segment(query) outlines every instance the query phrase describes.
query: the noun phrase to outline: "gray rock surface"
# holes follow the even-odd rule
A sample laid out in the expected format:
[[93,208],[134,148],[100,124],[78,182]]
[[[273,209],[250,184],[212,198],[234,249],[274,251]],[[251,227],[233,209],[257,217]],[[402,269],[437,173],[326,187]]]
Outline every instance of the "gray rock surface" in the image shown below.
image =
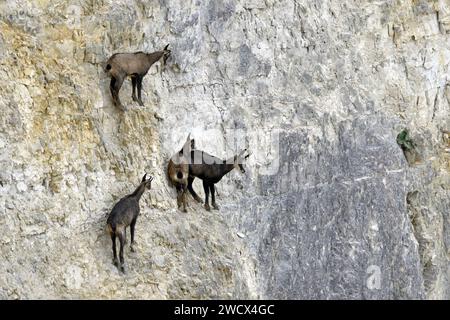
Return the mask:
[[[450,85],[450,4],[447,0],[425,1],[276,1],[272,0],[158,1],[125,0],[27,1],[8,0],[0,2],[0,150],[0,298],[151,298],[450,299],[450,178]],[[191,131],[199,148],[225,159],[247,144],[252,152],[245,175],[233,171],[218,184],[220,211],[207,212],[189,196],[189,213],[176,210],[176,192],[167,185],[166,162]],[[127,274],[123,277],[112,264],[111,242],[105,231],[106,216],[118,199],[133,190],[145,170],[155,175],[153,189],[141,199],[141,215],[137,224],[137,253],[126,250]],[[144,79],[143,108],[132,101],[130,80],[121,88],[121,101],[129,108],[125,114],[112,106],[108,79],[103,71],[104,62],[113,52],[158,51],[169,42],[173,53],[164,71],[157,62]],[[416,144],[415,157],[406,159],[395,138],[406,127]],[[200,180],[193,185],[203,195]]]

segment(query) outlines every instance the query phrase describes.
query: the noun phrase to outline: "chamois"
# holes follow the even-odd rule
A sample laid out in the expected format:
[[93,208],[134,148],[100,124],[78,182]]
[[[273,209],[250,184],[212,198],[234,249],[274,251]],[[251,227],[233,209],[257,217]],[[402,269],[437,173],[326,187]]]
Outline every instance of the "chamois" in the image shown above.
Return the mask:
[[[219,208],[215,201],[215,184],[220,181],[222,177],[234,169],[234,168],[239,169],[242,173],[246,173],[243,164],[244,159],[247,159],[250,155],[246,149],[238,154],[227,160],[223,160],[208,154],[205,152],[198,150],[191,151],[191,157],[189,167],[188,189],[194,198],[198,198],[198,196],[194,190],[192,184],[195,178],[196,177],[203,180],[203,186],[205,194],[205,202],[204,206],[207,211],[210,211],[209,201],[208,200],[211,191],[212,205],[214,209],[218,210]],[[243,155],[247,152],[247,155]]]
[[[106,64],[105,72],[111,77],[110,88],[114,105],[125,111],[125,109],[122,104],[119,97],[119,91],[126,77],[131,75],[132,85],[132,97],[133,101],[137,101],[139,105],[143,106],[141,95],[143,77],[146,75],[150,67],[156,62],[162,59],[162,64],[165,65],[167,60],[171,54],[171,50],[168,49],[169,43],[162,51],[158,51],[151,53],[138,52],[132,53],[116,53],[109,58]],[[137,98],[136,95],[136,86],[137,88]]]
[[[179,209],[183,205],[182,211],[187,213],[186,204],[186,192],[188,183],[189,171],[189,157],[191,152],[195,147],[195,140],[190,138],[190,134],[189,134],[184,145],[182,149],[171,157],[168,164],[168,175],[169,181],[172,185],[176,187],[177,193],[177,204]],[[201,202],[201,199],[197,196],[196,200]]]
[[[120,199],[119,202],[115,204],[107,220],[107,228],[112,240],[112,244],[114,264],[123,272],[125,272],[124,265],[123,249],[126,242],[126,228],[130,225],[131,237],[131,243],[130,248],[133,253],[134,251],[133,245],[135,244],[134,237],[135,226],[140,210],[139,201],[146,188],[147,189],[151,190],[151,182],[153,179],[152,175],[146,180],[147,175],[146,173],[143,177],[141,182],[134,192]],[[119,262],[117,258],[116,247],[116,235],[119,239],[120,245],[120,250],[119,254],[120,260],[120,268],[119,266]]]

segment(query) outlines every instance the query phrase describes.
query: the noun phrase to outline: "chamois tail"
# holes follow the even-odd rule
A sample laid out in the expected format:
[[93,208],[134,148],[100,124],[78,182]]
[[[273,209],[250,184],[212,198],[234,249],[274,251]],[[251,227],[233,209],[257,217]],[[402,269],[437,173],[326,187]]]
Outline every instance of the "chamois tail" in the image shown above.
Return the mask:
[[104,70],[106,73],[109,73],[112,68],[111,64],[107,64]]

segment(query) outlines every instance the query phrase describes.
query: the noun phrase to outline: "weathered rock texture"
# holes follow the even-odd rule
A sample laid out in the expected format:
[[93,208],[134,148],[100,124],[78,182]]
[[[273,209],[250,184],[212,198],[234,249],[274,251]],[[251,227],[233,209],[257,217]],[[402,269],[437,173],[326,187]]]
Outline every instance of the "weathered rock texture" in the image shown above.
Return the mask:
[[[371,299],[450,298],[450,199],[449,194],[450,4],[447,0],[363,1],[282,1],[268,0],[154,1],[128,0],[28,1],[8,0],[0,2],[0,298],[304,298]],[[250,144],[252,151],[245,176],[233,171],[218,184],[220,211],[207,212],[189,196],[189,214],[176,211],[176,192],[167,185],[166,162],[191,131],[199,148],[224,158],[240,148],[230,134],[239,129],[243,134],[278,135],[280,143]],[[126,81],[120,97],[129,110],[125,113],[113,107],[103,65],[112,52],[158,51],[169,42],[174,53],[162,74],[157,63],[144,80],[144,108],[131,101],[131,82]],[[106,216],[117,200],[134,189],[144,171],[156,175],[152,190],[143,196],[137,228],[137,253],[125,252],[129,272],[123,277],[112,264],[111,243],[105,231]],[[397,134],[406,127],[417,146],[409,163],[396,142]],[[203,195],[200,181],[195,181],[195,188]],[[262,170],[271,162],[276,170]]]

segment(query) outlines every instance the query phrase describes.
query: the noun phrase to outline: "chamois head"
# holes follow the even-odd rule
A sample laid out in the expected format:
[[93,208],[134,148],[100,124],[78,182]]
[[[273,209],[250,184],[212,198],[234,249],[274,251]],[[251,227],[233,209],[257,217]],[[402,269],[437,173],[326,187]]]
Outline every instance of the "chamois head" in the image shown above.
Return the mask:
[[169,48],[168,50],[169,44],[168,44],[164,47],[163,52],[163,64],[165,65],[167,61],[171,54],[171,50]]
[[182,211],[187,212],[186,206],[186,202],[185,193],[188,186],[189,170],[189,161],[191,154],[191,150],[195,148],[195,143],[194,139],[191,139],[189,134],[182,148],[173,155],[170,159],[168,165],[168,177],[171,184],[177,188],[177,202],[178,206]]
[[189,171],[189,161],[191,152],[195,147],[195,140],[190,138],[190,134],[189,134],[182,148],[170,158],[168,170],[170,179],[174,182],[182,183],[183,179],[186,183],[188,177]]
[[151,176],[147,179],[146,180],[147,174],[146,172],[142,179],[141,184],[144,184],[146,189],[150,190],[151,188],[151,183],[153,179],[153,177]]
[[240,173],[245,173],[245,169],[243,165],[244,160],[248,158],[249,157],[251,153],[247,151],[247,149],[242,150],[239,154],[234,156],[234,167],[235,169],[239,169],[242,172]]

